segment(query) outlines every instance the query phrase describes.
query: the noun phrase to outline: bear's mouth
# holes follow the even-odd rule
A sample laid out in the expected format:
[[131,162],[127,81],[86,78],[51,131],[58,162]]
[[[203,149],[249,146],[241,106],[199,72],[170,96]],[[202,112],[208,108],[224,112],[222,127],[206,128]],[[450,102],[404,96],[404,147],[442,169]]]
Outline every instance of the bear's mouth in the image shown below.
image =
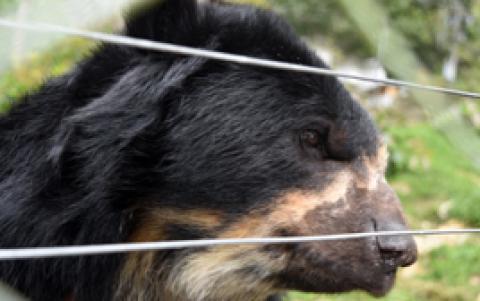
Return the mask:
[[362,290],[376,297],[381,297],[386,295],[393,287],[395,283],[397,271],[399,267],[396,261],[384,258],[376,247],[376,241],[371,241],[365,249],[368,256],[360,256],[357,254],[349,252],[342,253],[340,248],[336,248],[326,253],[337,255],[332,258],[322,255],[322,253],[300,245],[293,249],[293,253],[285,270],[278,275],[280,289],[295,290],[316,293],[338,293],[358,290]]

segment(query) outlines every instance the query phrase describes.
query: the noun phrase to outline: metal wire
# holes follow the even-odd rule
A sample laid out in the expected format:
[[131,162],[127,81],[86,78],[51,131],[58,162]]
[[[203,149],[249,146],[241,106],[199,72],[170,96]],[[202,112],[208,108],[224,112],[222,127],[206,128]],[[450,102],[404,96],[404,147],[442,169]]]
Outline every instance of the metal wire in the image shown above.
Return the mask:
[[36,31],[57,33],[81,37],[109,43],[139,48],[157,51],[173,53],[183,55],[195,56],[222,61],[254,66],[290,71],[321,75],[334,76],[344,78],[378,83],[380,84],[399,87],[405,87],[413,89],[418,89],[458,96],[476,99],[480,99],[480,93],[459,90],[398,80],[375,78],[341,72],[329,69],[291,63],[277,61],[221,52],[189,47],[167,43],[129,37],[111,34],[95,32],[56,25],[43,23],[21,23],[0,18],[0,26]]
[[313,236],[283,237],[249,238],[213,239],[192,240],[178,241],[169,241],[138,243],[109,244],[99,245],[68,246],[60,247],[29,248],[13,249],[0,249],[0,261],[10,260],[29,259],[97,255],[146,251],[153,251],[168,250],[190,248],[200,248],[216,246],[237,245],[241,244],[246,245],[287,244],[313,242],[336,241],[386,236],[423,235],[449,235],[472,234],[480,234],[480,229],[448,229],[444,230],[424,230],[402,231],[388,231],[338,234]]

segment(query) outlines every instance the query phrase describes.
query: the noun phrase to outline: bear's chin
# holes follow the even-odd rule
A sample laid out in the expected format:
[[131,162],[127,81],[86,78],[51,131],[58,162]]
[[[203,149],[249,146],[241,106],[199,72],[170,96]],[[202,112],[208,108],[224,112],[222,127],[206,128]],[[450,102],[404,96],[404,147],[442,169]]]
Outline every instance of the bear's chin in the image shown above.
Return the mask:
[[375,297],[382,297],[389,293],[390,291],[393,287],[395,283],[396,276],[396,272],[393,272],[389,273],[385,273],[380,281],[377,282],[373,285],[364,289],[366,291],[370,294]]
[[324,279],[318,278],[313,275],[310,279],[299,277],[289,277],[285,275],[281,278],[280,284],[284,289],[300,291],[310,293],[341,293],[355,291],[363,291],[375,297],[382,297],[388,294],[394,286],[396,278],[396,271],[378,274],[374,277],[369,276],[365,277],[361,277],[361,275],[356,275],[359,277],[350,277],[347,279],[340,279],[343,277],[339,277],[334,280]]

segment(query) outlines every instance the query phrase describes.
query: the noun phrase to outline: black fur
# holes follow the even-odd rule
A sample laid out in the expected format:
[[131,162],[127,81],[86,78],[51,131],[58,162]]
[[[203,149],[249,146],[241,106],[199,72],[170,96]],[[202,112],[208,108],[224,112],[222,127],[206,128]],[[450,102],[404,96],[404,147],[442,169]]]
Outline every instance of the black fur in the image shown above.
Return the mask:
[[[0,118],[0,248],[112,243],[128,241],[129,235],[138,224],[138,212],[145,208],[160,206],[174,206],[178,208],[216,208],[236,216],[292,187],[305,188],[312,184],[308,180],[310,172],[305,166],[317,158],[298,154],[297,132],[304,128],[314,128],[326,133],[322,157],[346,162],[365,152],[373,154],[377,145],[377,133],[367,114],[356,104],[338,81],[334,78],[273,70],[111,45],[102,45],[86,60],[65,76],[49,80],[39,91],[27,96],[6,116]],[[321,67],[326,67],[296,36],[282,20],[269,12],[246,6],[218,5],[198,5],[188,0],[177,0],[155,5],[132,16],[125,32],[130,36]],[[36,300],[62,300],[73,294],[75,300],[110,300],[124,255],[62,258],[58,259],[0,262],[0,279]],[[188,238],[188,233],[178,230],[179,238]]]

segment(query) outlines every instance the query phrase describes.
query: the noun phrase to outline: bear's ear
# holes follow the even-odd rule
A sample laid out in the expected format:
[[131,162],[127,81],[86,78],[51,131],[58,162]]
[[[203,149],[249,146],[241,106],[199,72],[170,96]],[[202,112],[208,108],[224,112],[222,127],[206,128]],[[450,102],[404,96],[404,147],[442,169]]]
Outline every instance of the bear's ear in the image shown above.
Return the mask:
[[105,93],[93,99],[86,105],[74,111],[63,119],[59,131],[55,133],[49,155],[49,160],[58,166],[67,148],[78,156],[86,155],[85,152],[90,152],[92,157],[117,153],[124,149],[150,126],[160,124],[165,117],[170,105],[188,77],[201,69],[205,63],[205,59],[194,57],[183,57],[170,62],[145,63],[132,67],[115,81]]
[[201,28],[200,24],[201,19],[202,9],[195,0],[153,0],[142,5],[132,8],[126,17],[126,30],[125,34],[132,37],[160,41],[182,44],[196,44],[189,41],[199,39],[198,34],[201,34]]

